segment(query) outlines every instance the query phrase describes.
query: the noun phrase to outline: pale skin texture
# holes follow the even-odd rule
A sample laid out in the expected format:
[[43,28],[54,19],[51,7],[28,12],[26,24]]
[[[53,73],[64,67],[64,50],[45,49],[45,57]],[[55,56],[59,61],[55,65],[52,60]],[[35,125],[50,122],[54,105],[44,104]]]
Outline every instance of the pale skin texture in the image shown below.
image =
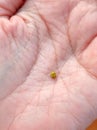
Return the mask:
[[[27,1],[19,0],[0,0],[0,130],[85,130],[87,126],[93,122],[97,117],[97,37],[96,39],[97,31],[97,0],[25,0]],[[49,74],[53,71],[55,71],[57,75],[56,79],[52,79]]]

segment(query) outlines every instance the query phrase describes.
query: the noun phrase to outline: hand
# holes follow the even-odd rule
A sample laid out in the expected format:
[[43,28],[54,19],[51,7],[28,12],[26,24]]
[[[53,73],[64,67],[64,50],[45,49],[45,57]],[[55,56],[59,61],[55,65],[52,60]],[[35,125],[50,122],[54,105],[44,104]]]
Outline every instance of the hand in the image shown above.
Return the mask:
[[[1,8],[0,15],[0,80],[0,130],[84,130],[92,122],[97,118],[97,51],[97,37],[96,39],[97,31],[97,2],[92,0],[91,1],[85,0],[84,1],[78,0],[25,0],[27,1],[19,0],[16,1],[12,0],[0,0],[0,7]],[[51,73],[53,70],[56,74],[56,78],[52,78]]]

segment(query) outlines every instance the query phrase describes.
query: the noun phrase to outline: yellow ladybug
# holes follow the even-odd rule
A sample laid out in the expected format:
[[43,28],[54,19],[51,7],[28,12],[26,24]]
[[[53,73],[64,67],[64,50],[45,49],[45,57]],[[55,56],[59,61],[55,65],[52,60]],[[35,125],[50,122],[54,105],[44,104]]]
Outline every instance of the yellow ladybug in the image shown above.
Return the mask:
[[50,74],[50,76],[53,80],[54,79],[57,77],[56,72],[52,71]]

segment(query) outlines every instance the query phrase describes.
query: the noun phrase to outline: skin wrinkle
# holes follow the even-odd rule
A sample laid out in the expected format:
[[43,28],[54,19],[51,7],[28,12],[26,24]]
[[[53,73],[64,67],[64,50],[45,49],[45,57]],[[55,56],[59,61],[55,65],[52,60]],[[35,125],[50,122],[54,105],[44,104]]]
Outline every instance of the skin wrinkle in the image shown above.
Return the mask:
[[[74,118],[75,120],[76,118],[75,122],[76,120],[80,129],[82,122],[83,124],[83,120],[79,119],[78,115],[76,115],[76,111],[74,114],[72,111],[68,111]],[[83,97],[85,97],[83,98],[87,100],[85,100],[86,102],[89,106],[92,113],[94,112],[92,111],[93,109],[91,105],[86,98],[85,95],[82,94]],[[82,128],[82,130],[84,129],[86,128]],[[72,98],[71,101],[72,103]]]
[[[80,63],[77,57],[76,59],[77,61],[80,65],[80,67],[81,65],[83,69],[84,67],[84,69],[91,78],[96,79],[97,79],[97,75],[96,77],[94,73],[93,75],[93,73],[89,71],[87,67],[83,66],[83,64]],[[74,56],[76,57],[76,55]]]
[[[69,89],[64,81],[65,80],[61,77],[60,77],[62,81],[64,86],[64,90],[66,91],[68,95],[67,94],[68,97],[69,102],[70,100],[70,94],[69,90],[71,89]],[[68,104],[69,104],[69,103],[68,102]]]
[[10,130],[11,130],[11,127],[14,121],[14,118],[13,118],[7,129]]
[[43,17],[39,12],[37,8],[37,10],[39,15],[41,19],[45,25],[48,31],[49,36],[52,42],[53,47],[55,51],[56,59],[55,58],[56,62],[56,67],[57,69],[56,70],[58,71],[58,67],[57,56],[55,46],[53,43],[54,43],[54,41],[50,32],[50,30],[49,26],[48,26],[46,21]]
[[[25,23],[31,25],[32,20],[32,18],[35,23],[35,25],[38,25],[36,23],[39,22],[40,23],[39,19],[40,21],[38,14],[38,12],[36,11],[38,11],[36,6],[33,0],[33,6],[30,8],[33,8],[33,12],[30,12],[30,10],[26,10],[26,7],[24,11],[21,7],[21,9],[18,10],[20,11],[17,11],[16,15],[23,19]],[[23,5],[23,9],[27,3],[27,2]],[[38,19],[37,17],[38,15]],[[26,15],[26,13],[27,13],[27,14]]]
[[[4,7],[0,5],[0,9],[5,10],[6,10],[6,13],[2,15],[0,15],[0,17],[6,15],[4,16],[8,15],[9,13],[11,14],[13,12],[6,7]],[[8,13],[8,14],[7,14],[7,13]]]
[[[79,20],[79,24],[81,24],[81,23],[88,14],[91,13],[91,14],[96,11],[97,11],[97,7],[94,8],[93,9],[91,4],[90,6],[88,5],[89,6],[86,11],[85,6],[84,9],[83,11],[82,9],[83,13],[83,14]],[[85,12],[84,13],[84,11],[85,11]]]
[[92,42],[93,40],[94,42],[94,40],[97,36],[97,34],[96,34],[90,39],[86,41],[88,42],[84,42],[87,44],[79,51],[81,52],[77,52],[77,57],[80,57],[81,53],[82,53],[87,50],[90,45]]
[[51,102],[52,101],[54,97],[54,93],[56,85],[57,84],[54,84],[51,97],[49,98],[51,99],[48,104],[49,104],[48,107],[48,115],[50,115]]
[[[72,42],[70,30],[71,26],[70,21],[71,16],[72,18],[72,13],[74,10],[75,9],[76,9],[79,4],[78,2],[77,4],[72,10],[69,16],[67,24],[68,26],[68,35],[70,43],[70,45],[72,49],[73,54],[75,54],[75,50],[74,49],[72,45]],[[80,20],[83,18],[81,16],[81,19]],[[75,55],[73,56],[77,57]],[[79,22],[80,22],[81,21],[79,21]]]
[[14,123],[17,119],[18,118],[19,120],[19,116],[20,116],[24,115],[22,114],[26,112],[25,111],[30,104],[30,102],[26,104],[22,111],[14,116],[14,118],[10,124],[8,128],[8,130],[12,130],[10,129],[14,126],[11,124],[15,124]]
[[76,123],[77,129],[78,130],[79,130],[80,126],[80,121],[77,116],[75,116],[70,110],[69,112],[71,116],[72,114],[72,118],[74,122],[75,125]]
[[92,112],[94,116],[97,115],[95,112],[96,112],[96,110],[95,106],[91,103],[90,104],[90,100],[87,98],[86,97],[83,93],[82,94],[89,105],[91,109],[92,108],[94,110],[94,114],[92,110]]
[[[12,126],[13,127],[12,123],[13,125],[18,118],[18,121],[21,116],[22,118],[23,112],[24,114],[27,108],[31,103],[31,101],[27,102],[27,103],[23,109],[20,111],[22,112],[20,112],[14,116],[14,118],[10,124],[8,130],[11,130]],[[32,100],[33,100],[33,99],[32,98]]]

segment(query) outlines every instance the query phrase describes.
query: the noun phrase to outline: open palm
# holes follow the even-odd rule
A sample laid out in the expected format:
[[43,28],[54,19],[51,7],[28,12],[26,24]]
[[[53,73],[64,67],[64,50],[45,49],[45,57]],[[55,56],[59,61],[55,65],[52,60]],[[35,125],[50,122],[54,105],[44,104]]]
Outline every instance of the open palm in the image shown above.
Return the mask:
[[[1,0],[0,3],[0,47],[0,130],[84,130],[97,116],[97,50],[97,41],[96,37],[97,33],[97,2],[93,0],[25,0],[27,1],[19,0],[15,1],[13,0]],[[56,74],[56,78],[54,80],[50,75],[53,70]]]

